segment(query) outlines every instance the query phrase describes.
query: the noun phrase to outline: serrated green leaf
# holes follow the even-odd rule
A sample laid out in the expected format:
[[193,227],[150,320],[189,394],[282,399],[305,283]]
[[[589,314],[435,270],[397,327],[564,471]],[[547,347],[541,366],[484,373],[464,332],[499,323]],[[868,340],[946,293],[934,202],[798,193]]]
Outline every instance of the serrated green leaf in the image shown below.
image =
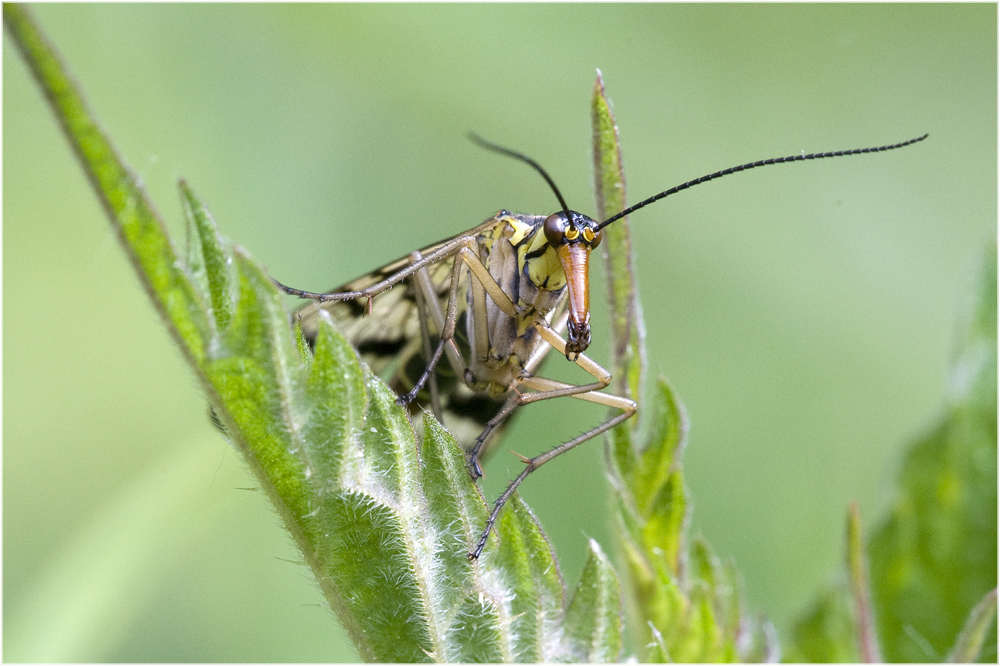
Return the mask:
[[679,642],[684,639],[687,633],[685,619],[689,612],[691,604],[690,595],[680,587],[680,582],[662,561],[653,561],[655,575],[651,578],[649,586],[644,592],[646,616],[664,636],[669,651],[676,659],[683,649]]
[[675,575],[679,572],[681,555],[684,545],[685,528],[688,515],[686,493],[681,472],[679,470],[671,474],[653,502],[643,529],[644,540],[647,547],[659,555]]
[[[647,414],[656,413],[655,419],[645,419],[651,433],[643,443],[637,442],[637,419],[622,424],[612,431],[606,455],[612,491],[618,547],[626,565],[624,580],[630,624],[635,627],[636,647],[646,661],[732,660],[754,656],[774,657],[773,643],[764,632],[764,624],[746,616],[735,590],[739,584],[736,572],[723,571],[704,543],[696,546],[694,571],[683,566],[687,553],[688,502],[680,461],[688,434],[685,410],[667,382],[660,380],[654,399],[638,406]],[[631,242],[623,219],[604,229],[612,308],[613,370],[616,391],[640,400],[644,361],[642,320],[631,263]],[[592,101],[596,185],[599,216],[604,219],[626,208],[621,153],[615,121],[599,74]],[[716,584],[720,577],[726,577],[726,585]]]
[[710,590],[703,586],[695,586],[692,596],[694,600],[692,607],[693,611],[688,634],[690,641],[690,655],[677,655],[686,662],[708,662],[715,663],[735,661],[735,654],[725,649],[726,640],[722,628],[717,620]]
[[[357,365],[355,352],[333,327],[324,323],[318,330],[311,362],[308,366],[303,392],[303,401],[306,419],[300,428],[304,455],[308,463],[308,478],[338,479],[344,457],[356,435],[358,424],[363,423],[368,401],[364,374]],[[323,488],[317,488],[317,492],[322,493]]]
[[215,221],[204,202],[199,199],[183,179],[180,183],[182,206],[186,222],[187,238],[186,268],[194,284],[199,291],[203,302],[211,304],[210,313],[217,328],[222,329],[227,326],[232,315],[232,280],[229,267]]
[[[442,580],[440,587],[440,605],[451,610],[448,629],[447,654],[440,655],[442,661],[476,663],[503,661],[503,646],[505,639],[499,610],[502,603],[494,603],[493,590],[488,592],[480,586],[481,580],[467,554],[473,546],[472,538],[486,521],[487,513],[483,498],[470,481],[464,458],[455,454],[457,442],[431,415],[425,414],[421,455],[424,467],[424,494],[429,504],[435,546],[438,550],[441,569],[437,574]],[[472,586],[448,585],[447,580],[457,581],[472,580]]]
[[590,540],[588,558],[567,610],[566,627],[576,651],[576,657],[583,662],[612,662],[619,660],[623,647],[623,634],[624,628],[621,607],[621,591],[617,576],[603,552],[595,541]]
[[561,622],[565,595],[558,569],[552,556],[551,548],[535,517],[516,494],[511,498],[497,525],[498,545],[494,554],[484,550],[483,558],[501,574],[520,581],[516,597],[504,601],[504,607],[514,640],[507,648],[510,652],[509,660],[535,662],[563,661],[567,658],[565,641],[549,641],[551,629]]
[[[628,219],[621,219],[602,230],[605,238],[601,250],[607,275],[610,327],[612,344],[611,391],[640,403],[645,371],[644,325],[632,263],[632,252]],[[617,127],[604,88],[602,76],[598,70],[591,103],[597,217],[602,221],[625,209],[625,185]],[[628,479],[635,465],[636,447],[634,435],[639,425],[639,417],[633,417],[614,428],[609,435],[608,460],[617,467],[624,478]]]
[[657,382],[658,402],[656,406],[662,410],[655,422],[655,429],[641,455],[641,463],[636,472],[629,481],[640,511],[648,517],[654,510],[654,506],[660,501],[667,485],[677,481],[671,477],[676,471],[676,463],[681,457],[686,440],[689,426],[685,410],[672,388],[666,380],[659,378]]
[[[627,220],[623,219],[613,223],[604,229],[603,255],[609,279],[610,321],[613,345],[612,387],[617,394],[640,402],[645,369],[644,325],[632,265],[632,248]],[[598,70],[591,103],[594,151],[596,211],[601,221],[626,209],[625,186],[617,126],[607,98],[601,74]],[[626,429],[634,431],[636,426],[634,420],[623,424],[615,431],[624,431],[614,437],[624,437]]]

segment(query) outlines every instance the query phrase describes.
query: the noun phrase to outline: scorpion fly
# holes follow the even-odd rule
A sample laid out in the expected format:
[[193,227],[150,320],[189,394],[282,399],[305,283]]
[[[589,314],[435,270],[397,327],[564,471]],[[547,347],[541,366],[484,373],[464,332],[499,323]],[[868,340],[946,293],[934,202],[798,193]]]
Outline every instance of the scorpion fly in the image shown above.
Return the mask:
[[[482,476],[479,460],[510,416],[519,406],[554,398],[571,397],[617,409],[619,413],[587,431],[525,461],[525,467],[495,502],[470,559],[478,558],[505,503],[528,475],[550,460],[626,421],[636,413],[635,401],[601,391],[611,383],[612,374],[584,354],[591,341],[588,268],[590,252],[601,243],[603,228],[653,203],[690,187],[738,172],[768,165],[887,151],[925,140],[926,135],[908,141],[877,147],[798,155],[757,161],[711,173],[656,194],[600,222],[570,209],[551,177],[538,163],[525,155],[469,135],[479,146],[530,165],[548,184],[560,207],[550,215],[521,215],[502,210],[473,229],[410,254],[328,293],[303,291],[275,282],[282,291],[314,302],[297,310],[304,338],[314,340],[322,316],[328,315],[376,373],[387,376],[401,403],[417,413],[416,403],[429,401],[432,413],[456,433],[467,449],[468,469],[474,480]],[[577,386],[536,375],[536,370],[552,348],[587,372],[594,380]]]

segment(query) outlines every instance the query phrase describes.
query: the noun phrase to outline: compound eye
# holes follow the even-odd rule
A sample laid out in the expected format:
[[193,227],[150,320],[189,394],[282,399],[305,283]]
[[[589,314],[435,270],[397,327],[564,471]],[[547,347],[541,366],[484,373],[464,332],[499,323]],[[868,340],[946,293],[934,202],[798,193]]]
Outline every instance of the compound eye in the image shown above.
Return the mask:
[[548,243],[553,246],[556,246],[564,243],[566,239],[566,230],[568,225],[568,221],[564,214],[561,212],[553,214],[546,218],[543,224],[543,230]]
[[587,241],[591,248],[595,248],[600,245],[603,238],[603,230],[594,231],[594,230],[588,227],[583,230],[583,238]]

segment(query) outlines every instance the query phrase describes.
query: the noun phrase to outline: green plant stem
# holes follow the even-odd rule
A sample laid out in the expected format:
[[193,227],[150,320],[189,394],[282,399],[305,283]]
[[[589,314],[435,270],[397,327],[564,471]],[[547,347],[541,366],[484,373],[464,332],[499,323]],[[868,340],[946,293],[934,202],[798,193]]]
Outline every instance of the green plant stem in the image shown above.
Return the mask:
[[859,507],[856,502],[852,502],[849,508],[847,526],[847,549],[852,598],[854,603],[856,636],[859,654],[865,663],[881,663],[882,659],[876,636],[874,619],[869,588]]

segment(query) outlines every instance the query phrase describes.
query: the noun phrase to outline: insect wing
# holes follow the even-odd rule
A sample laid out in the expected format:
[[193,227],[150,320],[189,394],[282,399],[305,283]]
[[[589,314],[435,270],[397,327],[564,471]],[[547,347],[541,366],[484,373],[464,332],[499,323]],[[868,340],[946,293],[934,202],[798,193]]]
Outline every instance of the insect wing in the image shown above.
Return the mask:
[[[397,393],[405,393],[428,364],[421,336],[421,317],[429,316],[420,309],[412,280],[406,279],[368,300],[363,298],[340,301],[315,302],[304,306],[296,312],[305,338],[311,343],[317,334],[321,311],[325,311],[373,371],[383,377]],[[463,445],[469,446],[482,431],[486,423],[499,412],[505,401],[471,389],[454,372],[447,360],[441,360],[435,371],[445,425],[450,428]],[[362,291],[391,277],[412,264],[412,256],[405,256],[329,292],[336,293]],[[454,255],[449,255],[425,268],[441,310],[446,312],[450,290]],[[467,304],[469,272],[463,269],[460,273],[459,299],[455,343],[466,360],[471,352],[466,333]],[[421,249],[420,256],[427,256],[460,236],[476,237],[495,228],[500,222],[499,215],[472,230]],[[425,389],[411,405],[412,412],[422,406],[429,406],[429,395]],[[433,322],[427,322],[433,347],[440,333]]]
[[[409,280],[405,280],[370,299],[360,298],[344,301],[316,302],[302,307],[296,313],[306,339],[312,342],[318,330],[320,311],[325,311],[374,372],[381,374],[411,348],[420,348],[420,314],[412,284]],[[363,290],[387,279],[410,265],[411,259],[408,255],[343,285],[328,293],[339,293]],[[442,304],[446,304],[450,285],[451,262],[446,258],[427,267],[427,272]],[[452,239],[448,239],[421,250],[421,254],[428,255]]]

